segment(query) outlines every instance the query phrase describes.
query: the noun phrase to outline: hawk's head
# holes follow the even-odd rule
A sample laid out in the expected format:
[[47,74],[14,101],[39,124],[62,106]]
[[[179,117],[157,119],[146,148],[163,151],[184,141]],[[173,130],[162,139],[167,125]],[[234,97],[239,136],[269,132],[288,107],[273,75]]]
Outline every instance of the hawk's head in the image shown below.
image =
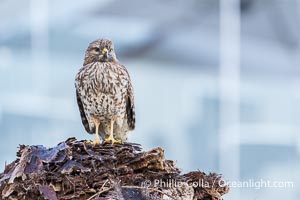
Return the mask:
[[90,43],[86,51],[84,62],[84,65],[94,62],[112,62],[117,60],[116,55],[114,50],[114,46],[112,42],[108,39],[99,39]]

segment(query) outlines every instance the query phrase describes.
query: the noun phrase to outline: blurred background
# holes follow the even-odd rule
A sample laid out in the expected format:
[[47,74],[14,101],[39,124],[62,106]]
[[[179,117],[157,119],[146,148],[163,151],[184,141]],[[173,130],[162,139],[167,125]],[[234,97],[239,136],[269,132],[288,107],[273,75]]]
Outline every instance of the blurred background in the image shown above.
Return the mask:
[[101,0],[70,1],[54,0],[0,0],[0,152],[0,169],[15,159],[18,144],[41,144],[50,147],[75,135],[79,139],[95,139],[85,132],[81,121],[75,98],[74,77],[82,65],[85,51],[91,41],[104,37],[112,39],[119,59],[129,70],[135,91],[137,116],[137,126],[135,131],[129,134],[130,141],[141,143],[146,150],[159,146],[163,146],[167,158],[175,160],[184,173],[191,170],[222,173],[227,181],[267,180],[293,183],[293,187],[236,188],[232,187],[230,193],[223,199],[281,199],[298,200],[300,193],[300,159],[300,47],[300,0],[191,0],[179,1]]

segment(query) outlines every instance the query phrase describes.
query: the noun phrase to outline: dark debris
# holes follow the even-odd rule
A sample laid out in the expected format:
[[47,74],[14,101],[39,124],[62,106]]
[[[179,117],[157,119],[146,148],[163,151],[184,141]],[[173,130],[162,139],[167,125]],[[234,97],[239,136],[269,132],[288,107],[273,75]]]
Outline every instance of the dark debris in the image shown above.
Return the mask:
[[[179,170],[171,160],[166,160],[164,156],[164,150],[160,147],[144,152],[139,144],[130,143],[118,144],[107,144],[98,146],[94,146],[86,141],[78,141],[74,138],[70,138],[55,147],[48,149],[41,145],[35,146],[30,146],[20,145],[20,149],[17,153],[18,158],[13,162],[5,167],[4,172],[0,174],[0,191],[1,199],[44,199],[53,200],[60,199],[64,200],[75,199],[86,199],[90,200],[109,199],[139,200],[148,199],[202,199],[221,200],[223,195],[229,191],[228,186],[220,185],[217,183],[222,182],[220,175],[216,174],[206,174],[199,171],[191,172],[187,174],[181,175]],[[187,184],[179,188],[173,185],[154,185],[156,179],[171,184],[170,180],[176,180],[176,182],[185,182]],[[210,185],[194,187],[192,182],[205,183]]]

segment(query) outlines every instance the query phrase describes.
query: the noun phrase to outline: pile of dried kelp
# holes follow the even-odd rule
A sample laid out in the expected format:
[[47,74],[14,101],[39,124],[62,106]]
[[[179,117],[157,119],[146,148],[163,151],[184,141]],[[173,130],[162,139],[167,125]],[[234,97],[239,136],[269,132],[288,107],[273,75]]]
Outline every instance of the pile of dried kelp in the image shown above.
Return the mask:
[[53,200],[60,199],[64,200],[73,199],[87,199],[91,200],[110,199],[177,199],[207,199],[219,200],[223,194],[227,193],[229,189],[217,174],[211,174],[207,175],[199,171],[181,175],[179,169],[175,167],[174,162],[165,159],[163,149],[159,147],[146,152],[142,151],[140,145],[131,143],[117,144],[109,144],[94,146],[88,142],[84,141],[77,141],[75,138],[71,138],[66,141],[59,144],[56,147],[48,149],[43,146],[29,146],[21,145],[19,152],[17,152],[18,159],[5,167],[5,171],[0,176],[0,185],[1,199],[44,199]]

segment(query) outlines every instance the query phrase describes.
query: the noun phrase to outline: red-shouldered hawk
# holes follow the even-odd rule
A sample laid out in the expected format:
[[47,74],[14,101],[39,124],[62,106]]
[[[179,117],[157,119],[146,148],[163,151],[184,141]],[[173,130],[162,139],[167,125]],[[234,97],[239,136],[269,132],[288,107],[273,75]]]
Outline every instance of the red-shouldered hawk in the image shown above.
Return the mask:
[[116,57],[113,43],[107,39],[100,39],[90,43],[86,51],[83,67],[79,71],[76,76],[75,82],[77,101],[83,125],[88,133],[96,133],[96,138],[93,143],[96,144],[100,144],[99,133],[104,142],[119,143],[127,140],[127,131],[135,129],[135,117],[134,94],[129,74],[124,65],[120,64]]

